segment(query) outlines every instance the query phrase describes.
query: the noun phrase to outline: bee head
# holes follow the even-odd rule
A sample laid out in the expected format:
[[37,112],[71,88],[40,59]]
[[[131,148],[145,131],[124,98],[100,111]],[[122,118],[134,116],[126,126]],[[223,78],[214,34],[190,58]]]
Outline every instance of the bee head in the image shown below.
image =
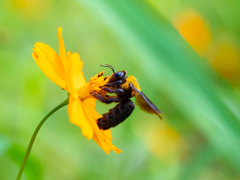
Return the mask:
[[126,71],[119,71],[115,72],[115,68],[114,70],[113,66],[107,64],[105,65],[101,65],[99,66],[106,67],[110,68],[113,72],[114,73],[110,76],[109,81],[109,82],[113,82],[121,80],[125,77],[126,73]]
[[110,78],[111,79],[113,79],[113,81],[121,80],[125,77],[126,73],[126,71],[119,71],[117,72],[112,74]]

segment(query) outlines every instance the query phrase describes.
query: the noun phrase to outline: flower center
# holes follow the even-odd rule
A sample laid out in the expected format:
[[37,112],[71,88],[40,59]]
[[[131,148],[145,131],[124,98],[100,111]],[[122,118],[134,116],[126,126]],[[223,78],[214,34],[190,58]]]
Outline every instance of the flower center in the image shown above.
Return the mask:
[[85,85],[78,89],[78,95],[81,100],[85,100],[85,99],[93,97],[91,94],[94,92],[95,92],[99,93],[103,95],[106,95],[107,92],[101,89],[100,86],[103,86],[108,82],[109,78],[108,76],[104,77],[103,78],[104,71],[100,72],[102,73],[97,74],[90,79],[88,83],[85,84]]

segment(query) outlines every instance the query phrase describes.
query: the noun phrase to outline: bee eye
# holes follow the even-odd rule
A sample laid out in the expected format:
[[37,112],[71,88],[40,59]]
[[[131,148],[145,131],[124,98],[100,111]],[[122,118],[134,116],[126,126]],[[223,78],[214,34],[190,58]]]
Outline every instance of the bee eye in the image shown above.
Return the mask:
[[121,80],[125,75],[126,74],[122,71],[118,71],[120,72],[116,72],[114,75],[115,80]]

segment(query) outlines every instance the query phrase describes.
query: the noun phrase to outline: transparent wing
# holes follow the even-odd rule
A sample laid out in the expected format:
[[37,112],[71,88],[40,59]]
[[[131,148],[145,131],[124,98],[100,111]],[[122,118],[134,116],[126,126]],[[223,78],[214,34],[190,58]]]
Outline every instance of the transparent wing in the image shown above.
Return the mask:
[[146,97],[144,93],[138,90],[134,87],[133,86],[131,83],[130,86],[132,89],[133,90],[137,92],[135,96],[135,101],[136,105],[139,105],[139,108],[145,112],[147,113],[154,114],[158,115],[161,120],[162,118],[160,114],[162,112]]

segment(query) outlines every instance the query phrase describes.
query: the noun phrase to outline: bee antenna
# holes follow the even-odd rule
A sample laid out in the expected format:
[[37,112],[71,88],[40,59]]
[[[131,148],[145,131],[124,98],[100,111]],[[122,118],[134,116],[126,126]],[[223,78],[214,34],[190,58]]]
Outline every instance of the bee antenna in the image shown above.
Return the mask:
[[99,66],[106,67],[110,68],[113,72],[114,74],[115,72],[115,71],[114,67],[108,64],[104,64],[106,65],[101,65]]

